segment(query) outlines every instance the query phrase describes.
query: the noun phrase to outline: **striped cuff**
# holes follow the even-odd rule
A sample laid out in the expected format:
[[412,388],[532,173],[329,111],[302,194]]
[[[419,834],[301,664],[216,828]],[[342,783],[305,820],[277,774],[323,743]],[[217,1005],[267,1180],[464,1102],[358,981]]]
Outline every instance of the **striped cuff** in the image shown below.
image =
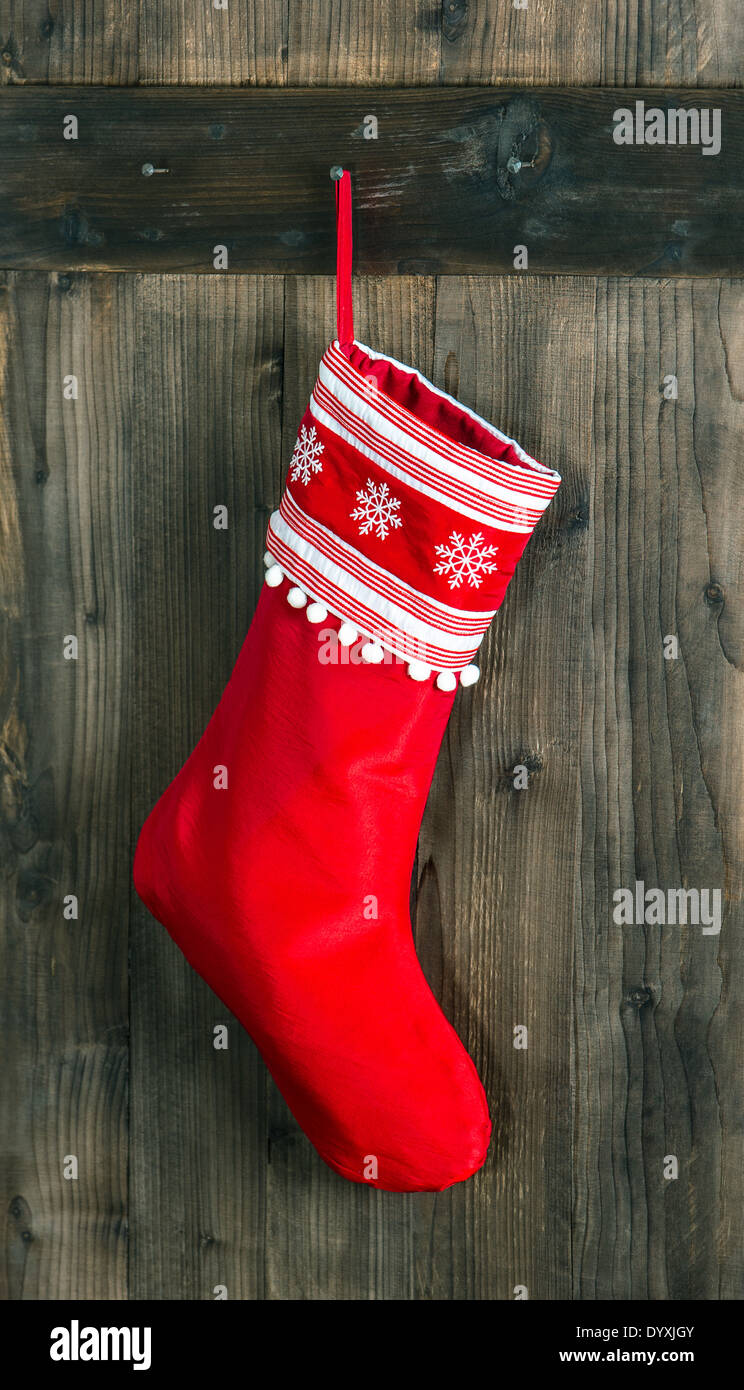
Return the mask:
[[504,593],[531,532],[560,484],[560,476],[528,455],[518,444],[408,367],[355,342],[346,355],[334,341],[324,355],[311,399],[300,428],[281,505],[268,524],[267,548],[288,576],[316,601],[403,660],[420,662],[436,671],[461,671],[473,658]]

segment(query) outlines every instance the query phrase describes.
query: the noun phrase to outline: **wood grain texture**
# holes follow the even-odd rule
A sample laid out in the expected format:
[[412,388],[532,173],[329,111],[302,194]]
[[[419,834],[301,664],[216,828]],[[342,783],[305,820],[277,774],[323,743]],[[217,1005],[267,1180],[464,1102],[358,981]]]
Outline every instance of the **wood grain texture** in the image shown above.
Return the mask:
[[735,3],[700,0],[670,5],[663,0],[573,0],[569,6],[561,0],[528,0],[524,9],[516,9],[513,3],[494,4],[489,0],[442,0],[442,79],[445,83],[555,85],[636,85],[708,87],[741,86],[744,72],[744,35]]
[[[601,77],[605,39],[604,26],[613,3],[599,6],[592,0],[578,0],[567,7],[558,0],[529,1],[523,9],[515,8],[512,0],[504,4],[493,4],[488,0],[442,0],[441,82],[448,84],[475,85],[481,72],[483,84],[539,84],[611,85],[624,82],[625,78]],[[648,79],[650,84],[673,79],[654,77]]]
[[309,0],[305,3],[289,0],[288,82],[297,87],[324,86],[347,87],[436,85],[440,82],[442,21],[440,5],[435,1],[409,0],[402,5],[393,0],[369,0],[363,5],[353,6],[334,0]]
[[[278,493],[281,464],[283,285],[278,279],[213,280],[145,277],[135,281],[136,358],[133,391],[137,424],[133,442],[134,594],[137,615],[132,653],[137,679],[132,777],[135,831],[191,751],[216,706],[236,658],[256,601],[268,514]],[[216,1286],[225,1286],[231,1299],[263,1297],[268,1139],[264,1068],[249,1040],[210,990],[196,977],[162,927],[152,919],[132,891],[132,1227],[131,1296],[143,1298],[212,1298]],[[213,507],[228,507],[229,530],[214,530]],[[213,1029],[228,1024],[228,1050],[215,1050]]]
[[[11,275],[3,280],[0,308],[3,389],[0,449],[3,559],[0,739],[3,960],[1,1170],[6,1246],[4,1298],[121,1298],[126,1296],[127,1205],[128,1001],[127,963],[129,812],[126,792],[130,726],[129,479],[125,440],[129,424],[127,379],[131,343],[105,280]],[[63,381],[73,373],[79,383],[77,400],[63,398]],[[79,643],[77,660],[64,660],[64,642],[72,634]],[[78,898],[77,916],[64,917],[67,894]],[[78,1176],[64,1176],[69,1155],[77,1159]]]
[[667,0],[577,0],[529,0],[524,10],[489,0],[379,0],[356,7],[333,0],[258,0],[218,9],[203,0],[103,0],[94,6],[50,6],[47,0],[0,0],[0,80],[9,83],[241,85],[332,85],[339,86],[472,84],[584,85],[739,86],[744,72],[744,34],[735,0],[688,0],[671,6]]
[[261,0],[248,4],[228,0],[221,9],[199,0],[140,0],[138,30],[137,83],[213,86],[285,86],[287,79],[287,40],[289,0]]
[[[742,912],[742,646],[741,469],[734,443],[742,428],[742,297],[738,285],[642,285],[611,282],[598,286],[591,620],[585,628],[585,715],[582,734],[583,838],[581,924],[577,941],[575,1298],[706,1299],[741,1297],[740,1266],[732,1244],[735,1204],[741,1212],[741,1181],[742,961],[738,945]],[[700,927],[616,926],[612,919],[613,892],[638,880],[659,888],[704,887],[721,890],[725,909],[722,934],[704,936]],[[679,399],[663,399],[663,382],[672,372],[679,380]],[[678,1157],[679,1179],[667,1181],[662,1170],[666,1154]],[[664,638],[677,636],[680,656],[665,661]]]
[[218,10],[212,0],[102,0],[91,7],[79,4],[50,5],[48,0],[0,0],[0,86],[57,83],[73,86],[103,84],[111,88],[139,85],[167,85],[282,86],[286,84],[288,0],[258,0],[249,4],[228,1]]
[[[355,202],[355,269],[366,274],[487,274],[513,271],[517,247],[527,248],[530,273],[617,273],[655,276],[744,275],[744,92],[667,91],[665,105],[721,110],[721,152],[708,158],[699,144],[616,145],[613,113],[638,101],[657,111],[659,92],[646,89],[455,89],[276,91],[76,88],[73,103],[68,89],[27,87],[0,90],[0,141],[4,149],[4,199],[0,209],[0,264],[17,268],[215,272],[215,248],[226,251],[219,273],[329,273],[334,267],[335,238],[329,211],[329,167],[340,163],[352,170]],[[63,139],[64,121],[72,113],[78,120],[78,139]],[[364,137],[369,115],[377,120],[377,139]],[[170,172],[143,177],[146,162]]]
[[[481,652],[482,681],[455,704],[422,828],[418,868],[417,946],[438,997],[474,1057],[489,1096],[494,1132],[488,1163],[472,1182],[420,1202],[416,1227],[417,1297],[510,1299],[520,1285],[535,1299],[569,1298],[571,1261],[571,1072],[572,952],[579,882],[581,661],[574,637],[584,626],[591,415],[594,372],[594,282],[525,278],[518,280],[440,280],[437,301],[435,379],[562,474],[560,491],[526,550]],[[514,1029],[528,1028],[527,1050],[515,1049]],[[517,790],[513,782],[516,768],[527,770],[527,786]]]
[[0,85],[13,86],[31,84],[63,83],[72,85],[99,84],[128,86],[138,81],[138,38],[139,0],[107,0],[91,5],[72,0],[60,5],[46,0],[0,0]]

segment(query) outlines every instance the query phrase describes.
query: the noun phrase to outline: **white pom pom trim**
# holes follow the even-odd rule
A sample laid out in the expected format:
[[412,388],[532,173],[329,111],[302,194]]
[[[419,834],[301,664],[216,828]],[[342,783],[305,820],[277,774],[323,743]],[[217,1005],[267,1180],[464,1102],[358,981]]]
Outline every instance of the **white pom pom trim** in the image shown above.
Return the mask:
[[264,563],[267,567],[274,565],[276,563],[273,556],[267,551],[264,555],[263,559]]
[[306,609],[306,614],[307,618],[311,623],[316,624],[325,621],[328,617],[328,611],[325,606],[318,602],[311,602]]
[[[298,610],[306,607],[306,616],[311,623],[316,624],[324,621],[329,617],[328,609],[318,601],[308,601],[308,596],[299,586],[294,586],[287,592],[287,601],[292,608]],[[283,569],[274,560],[269,551],[264,554],[264,561],[267,566],[265,581],[270,588],[278,587],[285,578]],[[384,660],[384,648],[374,641],[366,641],[361,649],[360,654],[363,661],[370,664],[378,664]],[[351,647],[360,637],[359,631],[351,622],[343,621],[337,633],[339,643],[345,647]],[[406,669],[410,678],[419,682],[427,681],[432,675],[432,669],[420,660],[412,660]],[[457,687],[457,677],[452,671],[442,671],[437,675],[435,685],[441,691],[450,693]],[[480,669],[474,664],[469,664],[459,673],[459,682],[464,688],[473,685],[480,679]]]
[[480,674],[480,670],[475,664],[470,664],[463,669],[460,674],[460,682],[462,686],[467,687],[473,685],[478,681]]

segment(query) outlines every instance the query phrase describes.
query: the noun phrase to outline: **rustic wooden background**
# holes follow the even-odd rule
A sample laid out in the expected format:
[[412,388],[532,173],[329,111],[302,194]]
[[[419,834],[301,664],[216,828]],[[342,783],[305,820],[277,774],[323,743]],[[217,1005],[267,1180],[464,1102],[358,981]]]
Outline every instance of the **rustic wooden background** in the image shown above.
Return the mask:
[[[319,357],[333,329],[333,280],[320,276],[3,272],[0,288],[1,643],[0,792],[4,952],[1,1140],[7,1298],[213,1298],[216,1285],[243,1299],[510,1299],[519,1284],[534,1298],[741,1298],[742,830],[744,291],[743,281],[562,276],[395,276],[354,281],[359,338],[414,364],[558,469],[566,480],[526,554],[485,645],[483,682],[455,707],[423,825],[414,894],[416,939],[426,973],[484,1076],[496,1128],[486,1169],[442,1195],[398,1196],[349,1185],[325,1168],[296,1127],[247,1038],[233,1026],[229,1051],[214,1052],[211,1029],[226,1013],[135,898],[130,880],[134,839],[147,811],[192,748],[225,684],[257,598],[264,535]],[[299,85],[555,84],[741,86],[744,36],[734,0],[588,0],[493,4],[265,0],[216,11],[200,0],[48,6],[45,0],[0,0],[0,72],[5,83]],[[612,890],[634,883],[721,887],[726,911],[720,938],[693,930],[614,927]],[[63,401],[60,382],[72,370],[83,383],[78,403]],[[529,789],[515,792],[509,774],[518,761],[530,767]],[[64,634],[79,635],[79,661],[61,659]],[[61,898],[79,895],[80,920],[63,921]],[[513,1050],[514,1024],[530,1025],[529,1051]],[[230,507],[229,532],[211,528],[216,503]],[[663,637],[678,634],[680,659],[664,661]],[[63,1179],[64,1155],[79,1156],[79,1180]],[[679,1180],[664,1180],[663,1157],[678,1155]],[[662,395],[668,373],[680,379],[676,402]]]
[[[3,150],[0,244],[5,269],[214,273],[214,247],[223,246],[230,256],[220,274],[324,274],[335,261],[335,226],[328,212],[330,166],[348,167],[353,177],[354,265],[366,275],[513,275],[516,246],[527,246],[532,273],[705,277],[744,274],[744,91],[716,88],[473,87],[242,89],[88,86],[16,84],[0,89],[0,146]],[[686,144],[616,146],[612,137],[617,107],[656,109],[715,108],[720,118],[722,150],[718,157]],[[62,136],[72,110],[78,123],[75,139]],[[375,139],[364,136],[372,115],[377,125]],[[144,178],[145,166],[161,171]]]

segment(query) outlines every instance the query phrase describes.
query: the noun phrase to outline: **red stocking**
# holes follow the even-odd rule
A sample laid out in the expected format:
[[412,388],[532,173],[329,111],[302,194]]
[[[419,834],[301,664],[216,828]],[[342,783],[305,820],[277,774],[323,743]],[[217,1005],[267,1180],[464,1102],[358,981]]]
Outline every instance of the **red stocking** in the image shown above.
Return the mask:
[[266,584],[228,686],[200,742],[150,814],[139,838],[134,867],[136,890],[203,978],[249,1031],[298,1121],[327,1164],[351,1180],[394,1191],[437,1190],[468,1177],[484,1163],[490,1130],[486,1098],[472,1062],[439,1008],[415,956],[408,909],[410,879],[420,823],[440,743],[458,687],[476,681],[475,654],[532,530],[560,483],[558,475],[528,456],[518,445],[412,370],[354,340],[351,312],[350,181],[348,171],[337,186],[338,268],[338,339],[326,351],[289,467],[286,490],[269,524]]

